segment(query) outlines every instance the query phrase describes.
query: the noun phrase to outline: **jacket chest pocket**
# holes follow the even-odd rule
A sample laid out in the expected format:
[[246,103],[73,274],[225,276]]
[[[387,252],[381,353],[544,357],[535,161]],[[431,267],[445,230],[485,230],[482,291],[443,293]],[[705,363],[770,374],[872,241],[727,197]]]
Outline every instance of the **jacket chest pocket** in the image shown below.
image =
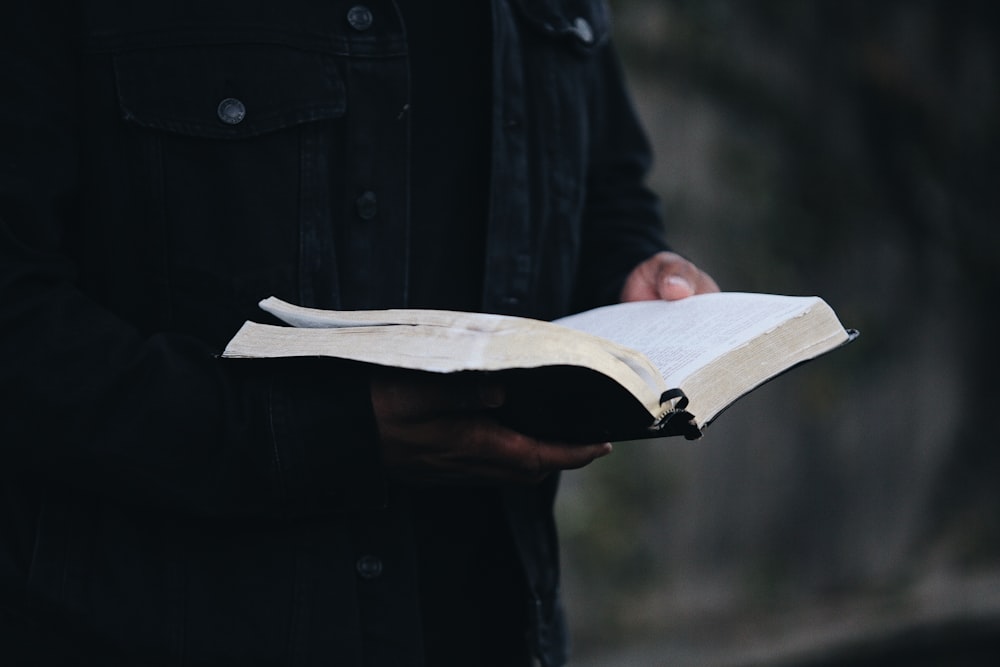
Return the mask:
[[343,116],[346,110],[345,90],[332,56],[278,45],[225,45],[168,47],[129,51],[115,55],[115,68],[121,111],[125,120],[140,126],[169,133],[207,139],[238,141],[260,136],[305,123]]
[[121,121],[119,167],[125,166],[121,181],[131,190],[122,195],[132,201],[145,232],[139,249],[160,274],[154,279],[166,287],[172,300],[205,301],[201,309],[216,309],[220,303],[249,303],[294,283],[304,213],[330,186],[334,128],[347,109],[342,60],[329,54],[270,43],[227,44],[138,47],[112,55]]

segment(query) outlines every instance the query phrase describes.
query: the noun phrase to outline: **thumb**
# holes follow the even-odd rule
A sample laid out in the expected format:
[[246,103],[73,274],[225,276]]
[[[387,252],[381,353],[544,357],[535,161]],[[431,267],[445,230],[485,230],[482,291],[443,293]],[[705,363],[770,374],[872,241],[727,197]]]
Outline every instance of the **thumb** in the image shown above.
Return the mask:
[[676,300],[686,298],[695,294],[694,286],[684,277],[676,274],[669,274],[662,277],[658,285],[659,293],[659,298],[666,300]]

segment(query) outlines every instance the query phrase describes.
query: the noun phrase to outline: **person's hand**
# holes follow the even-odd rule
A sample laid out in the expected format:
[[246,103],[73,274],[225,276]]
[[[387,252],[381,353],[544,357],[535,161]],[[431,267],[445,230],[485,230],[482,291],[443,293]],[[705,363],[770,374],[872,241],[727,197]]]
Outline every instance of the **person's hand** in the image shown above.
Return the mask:
[[688,260],[673,252],[663,251],[654,255],[637,266],[628,276],[621,294],[621,301],[664,300],[675,300],[702,293],[719,292],[719,287],[711,277]]
[[502,426],[491,417],[491,410],[501,407],[505,398],[503,388],[470,378],[401,371],[387,371],[371,378],[371,397],[380,438],[383,465],[390,476],[420,484],[535,484],[556,470],[579,468],[612,451],[610,443],[570,444],[537,440]]

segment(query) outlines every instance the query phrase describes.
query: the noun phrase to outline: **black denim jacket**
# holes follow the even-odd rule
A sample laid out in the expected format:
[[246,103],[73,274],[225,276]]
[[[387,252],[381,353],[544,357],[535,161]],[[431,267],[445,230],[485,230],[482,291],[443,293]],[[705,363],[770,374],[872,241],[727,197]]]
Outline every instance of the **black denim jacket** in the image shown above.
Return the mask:
[[[0,438],[0,656],[30,650],[37,662],[115,664],[115,649],[128,652],[127,665],[419,665],[413,617],[415,588],[405,514],[391,502],[379,465],[366,381],[357,368],[310,360],[256,365],[220,361],[217,353],[243,320],[260,317],[255,302],[268,294],[315,306],[357,308],[407,305],[409,120],[406,35],[392,0],[327,0],[159,2],[41,0],[0,9],[0,91],[0,379],[6,396]],[[614,300],[629,269],[663,247],[655,200],[642,183],[650,155],[631,108],[609,40],[609,16],[602,0],[494,0],[491,191],[483,310],[547,318]],[[507,493],[507,510],[532,590],[533,640],[546,666],[565,662],[565,636],[558,604],[558,564],[552,513],[553,482]]]

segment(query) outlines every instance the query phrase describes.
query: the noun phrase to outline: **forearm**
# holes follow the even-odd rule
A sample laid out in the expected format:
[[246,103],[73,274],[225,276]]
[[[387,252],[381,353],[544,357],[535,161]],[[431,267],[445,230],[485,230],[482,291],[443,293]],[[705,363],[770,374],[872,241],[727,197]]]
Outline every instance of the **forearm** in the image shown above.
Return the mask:
[[132,327],[97,306],[70,283],[47,285],[41,277],[24,277],[0,290],[6,307],[0,311],[0,348],[6,361],[0,368],[0,383],[9,388],[1,439],[6,465],[44,473],[54,481],[136,501],[183,506],[187,510],[215,513],[303,513],[378,503],[380,471],[371,420],[366,376],[351,368],[305,364],[275,364],[219,360],[210,346],[190,336],[162,333],[141,337]]

